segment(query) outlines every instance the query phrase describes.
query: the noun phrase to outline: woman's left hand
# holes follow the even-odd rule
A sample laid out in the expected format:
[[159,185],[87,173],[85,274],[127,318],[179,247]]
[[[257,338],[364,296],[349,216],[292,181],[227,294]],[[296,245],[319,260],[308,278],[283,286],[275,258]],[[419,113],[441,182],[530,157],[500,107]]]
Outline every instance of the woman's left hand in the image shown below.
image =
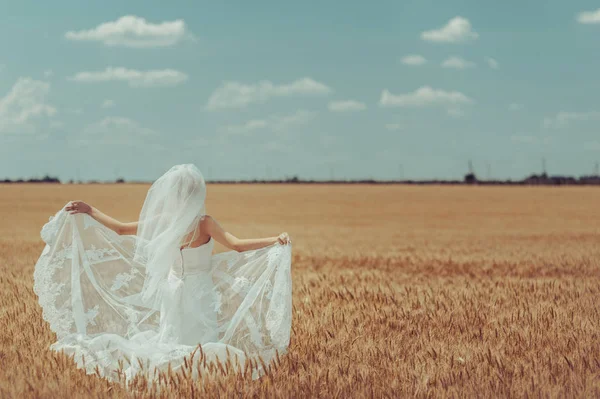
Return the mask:
[[84,202],[79,200],[74,200],[76,201],[70,201],[65,208],[65,210],[69,212],[70,214],[85,213],[90,213],[91,209],[92,209],[91,206]]
[[278,237],[278,240],[279,244],[283,245],[287,244],[291,242],[291,240],[287,232],[283,232],[285,233],[281,233]]

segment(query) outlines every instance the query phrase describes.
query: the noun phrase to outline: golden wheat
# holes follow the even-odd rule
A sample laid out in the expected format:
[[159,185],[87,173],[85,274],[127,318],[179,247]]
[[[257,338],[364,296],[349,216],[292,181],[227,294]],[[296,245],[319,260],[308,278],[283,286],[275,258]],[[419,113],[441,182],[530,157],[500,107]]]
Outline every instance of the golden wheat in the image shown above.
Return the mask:
[[187,375],[162,375],[162,389],[136,381],[130,391],[77,369],[69,358],[47,350],[55,338],[45,322],[32,287],[33,266],[43,247],[38,231],[48,218],[70,199],[83,199],[122,220],[133,220],[139,211],[148,185],[0,185],[0,312],[3,330],[0,334],[0,397],[125,397],[306,396],[339,397],[488,397],[493,396],[600,397],[600,207],[600,189],[589,187],[503,187],[323,185],[208,185],[207,209],[224,227],[241,236],[273,235],[287,230],[293,238],[293,328],[290,347],[265,377],[254,382],[242,373],[229,373],[227,364],[195,381]]

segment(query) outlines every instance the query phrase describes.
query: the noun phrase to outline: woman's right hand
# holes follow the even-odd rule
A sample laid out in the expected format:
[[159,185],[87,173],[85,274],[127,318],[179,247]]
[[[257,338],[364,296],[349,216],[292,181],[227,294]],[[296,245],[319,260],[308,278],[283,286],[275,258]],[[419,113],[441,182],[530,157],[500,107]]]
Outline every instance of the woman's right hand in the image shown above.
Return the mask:
[[279,244],[283,245],[287,244],[291,242],[291,238],[289,236],[287,232],[283,232],[285,233],[281,233],[278,237],[278,240]]
[[66,211],[73,215],[73,214],[82,213],[87,213],[89,214],[91,210],[91,206],[84,202],[79,200],[74,200],[76,201],[70,201],[65,208]]

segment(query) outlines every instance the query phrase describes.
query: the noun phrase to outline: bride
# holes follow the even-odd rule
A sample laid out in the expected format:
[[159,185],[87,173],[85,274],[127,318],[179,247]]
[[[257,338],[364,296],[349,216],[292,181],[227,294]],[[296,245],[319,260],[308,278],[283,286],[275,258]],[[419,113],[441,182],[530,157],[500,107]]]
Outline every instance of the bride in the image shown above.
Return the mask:
[[[128,382],[139,376],[149,382],[165,380],[173,371],[194,378],[204,374],[238,371],[259,378],[289,345],[291,325],[291,242],[286,232],[274,238],[240,239],[223,229],[205,210],[206,185],[200,172],[192,163],[173,167],[150,186],[138,222],[122,223],[81,201],[71,201],[44,225],[40,234],[46,245],[35,266],[34,287],[43,311],[43,316],[58,338],[50,348],[72,356],[79,367],[113,381]],[[212,255],[214,240],[234,251]]]

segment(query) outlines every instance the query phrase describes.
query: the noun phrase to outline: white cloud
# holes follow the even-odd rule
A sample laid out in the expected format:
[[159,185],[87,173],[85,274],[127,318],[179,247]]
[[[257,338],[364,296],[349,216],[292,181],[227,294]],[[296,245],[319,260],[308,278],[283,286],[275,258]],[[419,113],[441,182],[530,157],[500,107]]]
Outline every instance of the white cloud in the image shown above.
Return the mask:
[[141,126],[138,122],[128,118],[120,117],[107,117],[99,122],[86,126],[81,134],[76,139],[72,141],[74,145],[79,146],[100,145],[112,147],[144,145],[151,144],[147,141],[158,137],[157,131]]
[[422,32],[421,37],[423,40],[441,43],[460,43],[475,40],[479,37],[479,34],[472,30],[471,24],[468,19],[458,16],[453,18],[444,26],[438,29],[431,30]]
[[454,106],[470,104],[475,102],[463,93],[456,91],[446,91],[432,88],[428,86],[424,86],[410,93],[396,95],[391,93],[387,89],[383,89],[380,100],[380,105],[388,107],[418,107],[439,105],[448,106]]
[[576,18],[577,22],[578,22],[582,24],[600,24],[600,8],[594,11],[585,11],[578,14]]
[[347,100],[345,101],[333,101],[328,104],[329,110],[333,112],[352,112],[364,110],[367,108],[366,104],[357,101],[351,100]]
[[401,58],[401,62],[406,65],[413,66],[419,66],[425,64],[427,61],[423,56],[414,54],[410,54],[412,55],[407,55]]
[[508,108],[512,111],[519,111],[523,109],[524,109],[524,105],[519,103],[511,103]]
[[460,69],[464,69],[471,68],[476,66],[476,64],[470,61],[468,61],[460,57],[456,56],[452,56],[443,61],[441,65],[442,67],[447,68]]
[[35,120],[46,117],[53,117],[56,113],[56,108],[47,103],[46,99],[50,90],[50,84],[45,82],[34,80],[30,78],[19,78],[6,96],[0,99],[0,133],[34,132],[36,128]]
[[114,81],[120,81],[127,82],[132,87],[159,87],[174,86],[180,84],[188,79],[188,76],[183,72],[171,69],[155,70],[141,71],[119,67],[115,68],[111,67],[107,67],[104,71],[86,72],[80,72],[68,79],[70,80],[85,83],[92,83]]
[[221,128],[222,132],[233,134],[247,134],[259,130],[269,130],[277,132],[285,131],[295,126],[305,124],[311,121],[316,117],[316,113],[314,112],[303,110],[298,110],[293,114],[281,116],[275,115],[269,117],[265,119],[254,119],[240,125],[229,125]]
[[44,77],[49,78],[53,76],[53,71],[54,70],[48,69],[46,70],[45,70],[43,74],[44,74]]
[[306,77],[286,84],[276,85],[269,81],[263,81],[253,84],[247,84],[236,82],[226,82],[212,93],[208,101],[206,108],[209,110],[214,110],[230,108],[243,108],[255,103],[264,103],[270,99],[276,97],[286,97],[298,95],[322,95],[331,93],[332,89],[325,85],[310,78]]
[[389,123],[385,125],[385,127],[386,129],[392,131],[400,130],[401,129],[401,125],[397,123]]
[[92,29],[77,31],[70,31],[66,32],[65,36],[68,40],[79,41],[95,41],[100,42],[107,46],[115,46],[140,48],[173,46],[191,35],[187,34],[185,22],[181,19],[172,21],[167,21],[155,24],[148,22],[143,18],[131,15],[121,17],[115,21],[103,23]]
[[499,69],[499,64],[497,60],[491,57],[486,57],[486,61],[491,69]]
[[461,118],[466,115],[465,114],[464,110],[461,109],[457,107],[452,107],[447,110],[448,117],[449,116],[455,118]]
[[563,128],[569,125],[574,122],[589,121],[595,121],[600,120],[600,112],[595,111],[587,112],[573,112],[559,111],[555,116],[549,117],[544,118],[542,123],[543,127],[548,128]]
[[111,108],[115,106],[115,102],[114,101],[110,99],[107,99],[103,101],[101,105],[102,108]]
[[296,113],[282,117],[278,117],[274,118],[272,125],[273,125],[273,130],[285,130],[293,126],[304,124],[309,122],[313,120],[316,116],[316,112],[303,110],[298,110]]

